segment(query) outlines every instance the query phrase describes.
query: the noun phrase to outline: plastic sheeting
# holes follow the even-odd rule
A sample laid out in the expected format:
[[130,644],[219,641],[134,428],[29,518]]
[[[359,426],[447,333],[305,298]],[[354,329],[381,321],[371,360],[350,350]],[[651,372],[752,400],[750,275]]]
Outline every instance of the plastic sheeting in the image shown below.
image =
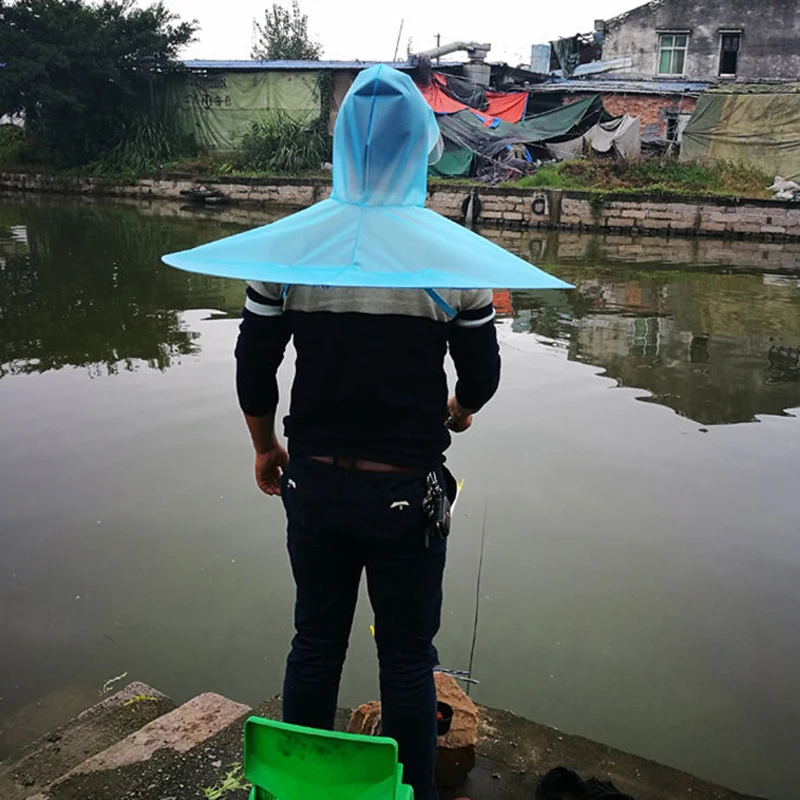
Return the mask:
[[596,152],[604,154],[611,153],[624,158],[633,158],[641,155],[641,118],[625,115],[614,119],[596,124],[581,136],[558,143],[548,143],[547,148],[551,155],[560,159],[566,159],[580,157],[590,148]]
[[610,119],[599,95],[593,95],[529,118],[520,124],[529,134],[537,136],[539,141],[557,140],[561,138],[573,138],[569,135],[576,130],[584,131],[596,123]]
[[638,157],[641,153],[641,122],[639,117],[625,115],[616,119],[599,123],[588,131],[583,137],[595,152],[604,153],[613,152],[621,157],[628,158]]
[[486,95],[485,87],[478,84],[470,78],[441,73],[434,73],[435,78],[442,84],[444,91],[454,99],[464,104],[468,107],[478,110],[486,110],[488,102]]
[[429,175],[435,177],[446,178],[467,177],[470,175],[475,154],[472,150],[450,144],[446,144],[442,157],[429,168]]
[[561,160],[565,160],[583,157],[586,145],[585,137],[583,135],[570,140],[558,143],[548,143],[547,149],[551,156]]
[[[523,119],[528,101],[528,92],[497,92],[487,91],[472,95],[472,100],[481,100],[473,107],[461,100],[466,96],[463,92],[459,94],[453,91],[454,77],[434,73],[429,85],[417,87],[436,114],[451,114],[471,109],[510,123],[517,123]],[[469,85],[475,88],[474,84]]]
[[419,90],[434,112],[438,114],[446,114],[457,113],[467,109],[467,105],[449,96],[444,90],[441,82],[435,74],[430,83],[426,86],[418,86]]
[[279,109],[293,117],[310,122],[319,117],[321,107],[317,71],[253,71],[249,72],[214,72],[205,75],[194,73],[179,76],[170,88],[168,100],[179,128],[186,133],[194,135],[201,146],[211,150],[232,151],[237,149],[242,135],[267,112]]
[[512,144],[541,144],[546,142],[570,140],[582,135],[590,128],[608,118],[598,94],[529,118],[522,123],[512,124],[501,122],[493,127],[485,124],[488,119],[467,111],[440,117],[439,124],[445,139],[458,146],[467,148],[492,158]]
[[577,36],[566,38],[560,38],[549,43],[550,44],[563,73],[564,77],[568,77],[572,75],[578,65],[580,58],[580,48]]
[[743,86],[742,93],[706,93],[701,96],[683,134],[680,157],[681,162],[702,158],[722,159],[754,165],[770,175],[778,174],[794,180],[800,179],[800,94],[793,92],[772,92],[765,90],[750,94]]
[[487,91],[486,95],[488,102],[486,113],[510,123],[515,123],[519,122],[524,118],[528,100],[528,92],[493,92]]
[[465,228],[424,207],[427,191],[428,154],[438,143],[439,131],[433,112],[409,77],[382,64],[363,71],[355,80],[340,109],[334,135],[333,190],[331,198],[274,223],[162,258],[167,264],[200,273],[233,278],[290,284],[406,288],[570,288],[567,284]]

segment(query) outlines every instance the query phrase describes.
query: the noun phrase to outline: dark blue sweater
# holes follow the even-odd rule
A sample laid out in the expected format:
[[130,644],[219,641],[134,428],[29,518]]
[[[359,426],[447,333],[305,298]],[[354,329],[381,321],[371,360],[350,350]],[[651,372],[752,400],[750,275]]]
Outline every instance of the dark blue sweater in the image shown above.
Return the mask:
[[443,359],[449,349],[458,376],[455,393],[462,407],[480,409],[493,396],[499,383],[500,363],[490,290],[448,290],[438,292],[457,313],[451,320],[423,290],[334,288],[293,286],[285,294],[279,284],[249,283],[236,351],[238,396],[242,410],[253,417],[275,412],[278,399],[276,373],[291,337],[297,354],[289,415],[283,420],[291,456],[349,456],[405,466],[427,468],[438,462],[451,441],[445,425],[448,391]]

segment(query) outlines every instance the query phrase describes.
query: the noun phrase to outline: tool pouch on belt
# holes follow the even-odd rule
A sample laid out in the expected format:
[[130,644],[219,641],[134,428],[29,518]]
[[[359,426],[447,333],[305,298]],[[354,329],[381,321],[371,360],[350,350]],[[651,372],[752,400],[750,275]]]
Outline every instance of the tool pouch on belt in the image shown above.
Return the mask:
[[451,526],[451,508],[457,492],[456,481],[447,468],[443,467],[442,478],[437,471],[430,471],[426,478],[427,489],[423,504],[423,509],[428,520],[425,534],[426,544],[433,538],[445,539],[449,534]]

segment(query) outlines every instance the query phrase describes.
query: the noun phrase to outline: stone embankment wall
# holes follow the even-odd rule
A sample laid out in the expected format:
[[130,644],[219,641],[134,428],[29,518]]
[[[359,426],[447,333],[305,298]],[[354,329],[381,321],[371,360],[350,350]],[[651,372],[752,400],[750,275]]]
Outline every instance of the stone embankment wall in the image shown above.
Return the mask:
[[111,183],[102,179],[88,178],[72,178],[42,174],[14,173],[0,173],[0,190],[121,197],[148,200],[188,200],[183,193],[196,190],[202,186],[208,189],[221,191],[231,203],[254,204],[272,204],[292,208],[306,207],[330,195],[331,182],[325,179],[279,178],[262,179],[240,178],[221,178],[210,182],[179,174],[139,179],[133,182]]
[[[451,219],[462,220],[469,211],[475,223],[511,229],[542,228],[640,234],[750,238],[768,241],[800,240],[800,205],[781,201],[744,199],[729,197],[695,197],[676,200],[645,194],[589,192],[473,186],[461,184],[433,183],[429,189],[428,206]],[[111,184],[97,180],[17,173],[0,173],[0,190],[112,196],[148,200],[183,200],[186,192],[197,189],[201,181],[182,175],[165,175],[127,183]],[[220,190],[231,203],[299,208],[306,207],[330,195],[330,181],[325,179],[270,178],[266,179],[221,178],[201,184],[209,189]]]
[[559,222],[564,228],[597,227],[613,231],[637,230],[651,232],[710,235],[753,235],[766,238],[800,237],[800,206],[779,201],[738,200],[734,198],[699,198],[682,201],[665,200],[652,197],[628,197],[618,195],[593,198],[566,196],[561,199]]

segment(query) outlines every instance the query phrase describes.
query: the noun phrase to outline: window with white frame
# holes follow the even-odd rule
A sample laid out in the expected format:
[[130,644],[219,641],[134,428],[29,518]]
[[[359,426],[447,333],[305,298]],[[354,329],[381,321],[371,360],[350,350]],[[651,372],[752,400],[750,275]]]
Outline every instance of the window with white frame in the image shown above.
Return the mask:
[[659,50],[658,75],[680,75],[684,73],[689,36],[684,33],[661,33],[659,40]]

